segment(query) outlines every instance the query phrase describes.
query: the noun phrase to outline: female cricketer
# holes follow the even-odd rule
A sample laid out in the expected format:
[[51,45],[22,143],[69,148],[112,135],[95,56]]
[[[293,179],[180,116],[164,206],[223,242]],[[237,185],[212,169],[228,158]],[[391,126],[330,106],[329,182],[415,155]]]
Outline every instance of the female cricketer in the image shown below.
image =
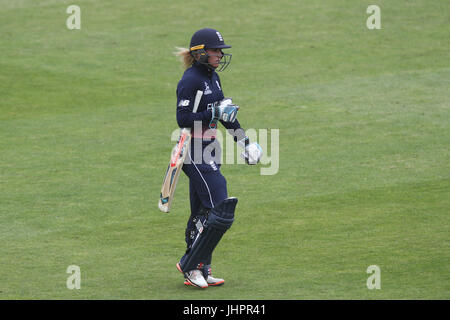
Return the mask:
[[239,107],[229,98],[225,98],[223,93],[220,79],[216,71],[223,71],[230,63],[232,54],[226,54],[222,51],[232,46],[226,45],[220,32],[214,29],[207,28],[196,31],[191,39],[189,49],[178,48],[178,54],[181,58],[186,69],[177,87],[177,103],[176,116],[179,127],[184,128],[191,128],[192,139],[191,146],[182,169],[189,179],[190,207],[190,214],[185,232],[185,239],[187,246],[186,252],[176,265],[178,269],[184,276],[186,285],[203,288],[222,285],[226,281],[222,279],[213,277],[211,271],[212,253],[224,234],[231,226],[234,220],[234,213],[238,198],[228,197],[225,177],[220,172],[221,165],[214,155],[221,150],[215,138],[215,132],[218,122],[222,123],[238,144],[243,147],[242,155],[246,160],[246,164],[257,164],[262,156],[262,148],[255,142],[251,143],[236,118]]

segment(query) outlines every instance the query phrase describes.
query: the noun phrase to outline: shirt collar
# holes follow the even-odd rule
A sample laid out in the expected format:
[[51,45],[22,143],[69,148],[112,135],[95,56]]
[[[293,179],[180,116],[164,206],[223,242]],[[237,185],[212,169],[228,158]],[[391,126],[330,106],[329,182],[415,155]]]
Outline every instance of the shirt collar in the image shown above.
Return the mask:
[[202,72],[202,73],[210,78],[212,78],[212,77],[214,70],[214,69],[206,65],[202,64],[197,61],[192,65],[195,67]]

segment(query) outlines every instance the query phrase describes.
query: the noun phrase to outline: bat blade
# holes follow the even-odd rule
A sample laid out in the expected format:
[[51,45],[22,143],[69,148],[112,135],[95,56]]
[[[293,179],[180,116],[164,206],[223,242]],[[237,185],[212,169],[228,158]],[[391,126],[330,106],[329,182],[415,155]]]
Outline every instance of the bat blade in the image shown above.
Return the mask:
[[[180,132],[180,137],[177,144],[172,151],[171,157],[162,185],[158,207],[163,212],[169,213],[173,199],[174,193],[183,164],[187,154],[188,153],[191,140],[191,128],[182,128]],[[196,113],[204,91],[198,90],[194,102],[193,113]]]
[[173,197],[181,170],[190,145],[191,136],[190,129],[183,128],[180,133],[180,137],[178,142],[173,149],[172,152],[170,161],[168,165],[161,189],[159,202],[157,207],[163,212],[170,212],[170,208],[173,200]]

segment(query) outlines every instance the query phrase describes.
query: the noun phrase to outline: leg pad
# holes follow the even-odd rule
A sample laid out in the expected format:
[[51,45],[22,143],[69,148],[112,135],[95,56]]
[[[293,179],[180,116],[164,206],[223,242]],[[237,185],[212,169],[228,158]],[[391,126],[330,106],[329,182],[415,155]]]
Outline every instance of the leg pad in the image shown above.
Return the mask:
[[234,213],[238,200],[237,198],[231,197],[224,200],[214,208],[210,212],[207,219],[202,233],[197,238],[193,244],[188,254],[184,256],[180,264],[181,269],[185,272],[195,269],[202,269],[204,265],[209,264],[212,253],[224,234],[231,226],[234,220]]

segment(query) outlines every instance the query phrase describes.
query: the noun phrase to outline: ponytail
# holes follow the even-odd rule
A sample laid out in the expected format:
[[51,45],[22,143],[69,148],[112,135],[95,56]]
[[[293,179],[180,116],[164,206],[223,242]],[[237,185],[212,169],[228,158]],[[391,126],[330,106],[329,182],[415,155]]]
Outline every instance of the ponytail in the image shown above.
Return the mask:
[[193,56],[191,54],[190,50],[185,48],[177,47],[176,48],[177,52],[174,52],[175,55],[179,57],[180,61],[182,62],[185,69],[186,69],[192,66],[192,65],[195,61]]

